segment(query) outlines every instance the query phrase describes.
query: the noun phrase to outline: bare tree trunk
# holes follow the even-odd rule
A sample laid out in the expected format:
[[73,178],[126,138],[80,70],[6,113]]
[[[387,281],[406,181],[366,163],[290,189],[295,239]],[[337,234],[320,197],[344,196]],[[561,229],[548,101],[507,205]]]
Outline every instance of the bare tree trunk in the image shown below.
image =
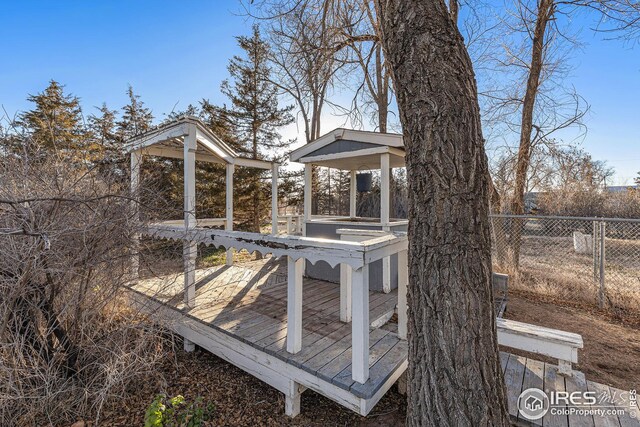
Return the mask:
[[379,43],[376,47],[375,59],[376,61],[376,85],[378,92],[376,97],[376,101],[378,109],[378,131],[382,133],[387,133],[388,111],[388,106],[389,86],[387,78],[385,75],[386,71],[383,66],[382,55],[382,47]]
[[378,0],[385,52],[393,73],[401,120],[404,131],[409,189],[409,352],[407,425],[413,425],[510,426],[506,405],[503,378],[499,360],[495,319],[490,282],[489,175],[481,129],[476,84],[471,63],[462,38],[451,18],[444,0]]
[[459,10],[459,5],[458,0],[449,0],[449,13],[452,20],[457,27],[458,20]]
[[[511,213],[517,215],[524,215],[524,200],[528,171],[530,165],[532,152],[533,113],[540,84],[540,78],[543,65],[544,48],[545,42],[544,38],[547,26],[553,15],[555,6],[554,0],[540,0],[538,8],[533,38],[531,60],[525,95],[523,102],[520,138],[516,167],[514,192],[511,204]],[[521,219],[510,220],[511,250],[511,257],[510,266],[514,274],[518,275],[523,223]]]
[[554,4],[553,0],[541,0],[539,4],[533,40],[531,62],[526,91],[523,104],[520,139],[516,170],[514,194],[511,205],[511,212],[514,214],[524,214],[524,196],[527,178],[527,172],[530,164],[532,143],[531,139],[533,127],[533,114],[537,95],[540,83],[540,77],[543,65],[544,45],[545,44],[544,37],[548,23],[553,15]]

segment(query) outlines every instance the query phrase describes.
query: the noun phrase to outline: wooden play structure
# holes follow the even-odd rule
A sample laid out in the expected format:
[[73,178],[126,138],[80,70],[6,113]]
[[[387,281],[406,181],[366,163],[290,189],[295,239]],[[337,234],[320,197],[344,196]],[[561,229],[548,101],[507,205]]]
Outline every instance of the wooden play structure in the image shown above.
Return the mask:
[[[401,136],[338,129],[293,152],[290,160],[305,164],[304,212],[300,223],[296,215],[278,217],[277,192],[279,164],[242,158],[195,118],[184,117],[130,140],[132,188],[134,195],[138,190],[141,163],[146,155],[184,159],[184,219],[149,224],[142,233],[145,237],[183,242],[184,273],[134,281],[129,289],[136,303],[184,338],[185,350],[191,351],[198,345],[274,387],[286,396],[285,413],[293,417],[300,412],[300,395],[308,388],[362,415],[366,415],[407,370],[407,249],[406,220],[393,220],[389,214],[389,169],[404,166],[404,150]],[[542,385],[555,388],[588,387],[581,374],[571,370],[583,342],[579,335],[498,319],[499,344],[555,358],[558,366],[504,353],[503,365],[510,395],[509,410],[518,421],[517,398],[523,386],[539,377]],[[272,175],[272,225],[270,234],[240,232],[233,229],[233,176],[235,167],[254,167],[270,170]],[[349,217],[320,217],[311,214],[311,165],[348,169],[352,178]],[[195,161],[222,163],[226,168],[226,217],[198,219],[195,214]],[[356,174],[362,164],[381,171],[381,217],[373,220],[358,218],[355,210]],[[227,250],[226,265],[196,270],[197,245],[213,246]],[[261,253],[264,259],[240,265],[233,264],[233,250]],[[376,269],[381,286],[372,286],[372,269]],[[287,221],[286,231],[278,234],[278,221]],[[506,277],[496,277],[502,283],[506,294]],[[551,377],[555,383],[544,382]]]

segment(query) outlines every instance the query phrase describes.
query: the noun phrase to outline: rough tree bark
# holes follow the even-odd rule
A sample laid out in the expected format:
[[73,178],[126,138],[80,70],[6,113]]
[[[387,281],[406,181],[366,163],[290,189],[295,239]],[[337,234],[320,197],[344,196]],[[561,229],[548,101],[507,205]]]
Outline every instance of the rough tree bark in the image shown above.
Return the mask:
[[443,0],[377,0],[382,26],[383,44],[393,75],[405,141],[409,194],[409,352],[407,425],[510,426],[507,412],[502,372],[500,367],[494,311],[490,284],[489,173],[481,129],[476,84],[471,62],[462,39]]

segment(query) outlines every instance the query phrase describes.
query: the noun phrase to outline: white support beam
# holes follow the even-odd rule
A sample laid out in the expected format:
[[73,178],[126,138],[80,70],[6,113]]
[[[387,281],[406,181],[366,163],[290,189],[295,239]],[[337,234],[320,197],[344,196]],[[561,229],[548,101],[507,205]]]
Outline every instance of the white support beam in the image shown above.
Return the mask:
[[398,262],[398,304],[397,308],[398,314],[398,337],[403,340],[407,340],[407,297],[408,275],[408,250],[399,251],[397,256]]
[[261,160],[236,157],[233,161],[234,164],[238,166],[255,168],[259,169],[268,170],[272,169],[274,163],[267,161]]
[[353,269],[352,274],[352,379],[357,382],[364,384],[369,378],[369,268],[367,263],[361,269]]
[[302,393],[306,388],[293,380],[288,380],[289,385],[287,393],[285,395],[285,414],[290,417],[293,418],[300,414],[301,406],[300,402],[300,398]]
[[356,202],[357,198],[356,175],[356,171],[351,169],[350,174],[350,186],[349,203],[349,214],[351,218],[355,218],[357,215],[357,206]]
[[[197,146],[195,128],[191,126],[189,134],[184,139],[184,219],[185,231],[188,231],[196,227],[196,215],[195,211],[196,205],[195,182],[195,158]],[[184,302],[187,307],[191,308],[195,308],[195,269],[197,250],[197,243],[193,241],[185,240],[183,244],[184,278]],[[194,347],[193,343],[185,339],[184,344],[185,351],[192,351]]]
[[[226,164],[226,216],[225,231],[233,231],[233,192],[234,170],[234,164]],[[228,248],[226,252],[226,265],[230,266],[233,265],[233,248]]]
[[302,342],[302,303],[303,281],[303,275],[304,257],[296,260],[288,256],[288,274],[287,297],[287,337],[286,341],[287,347],[287,352],[294,354],[301,350]]
[[[272,204],[271,208],[272,212],[272,234],[274,235],[278,234],[278,182],[279,164],[273,162],[272,167]],[[288,234],[288,227],[287,232]]]
[[347,323],[352,321],[352,290],[351,286],[352,276],[352,268],[346,264],[340,264],[340,321]]
[[306,223],[310,220],[311,216],[312,202],[312,163],[306,163],[304,173],[304,202],[303,213],[304,217],[302,235],[306,237]]
[[[134,219],[137,224],[139,221],[139,208],[138,210],[140,183],[140,174],[143,157],[141,151],[133,151],[131,154],[131,176],[130,189],[133,200],[131,204],[134,214]],[[134,232],[132,244],[131,271],[131,283],[138,283],[139,271],[139,234]]]
[[[389,223],[390,221],[390,177],[391,173],[390,166],[390,157],[388,153],[381,155],[380,159],[381,165],[381,221],[384,231],[390,231]],[[388,294],[391,290],[391,260],[389,256],[382,259],[383,271],[382,283],[383,285],[383,292]]]
[[390,157],[388,153],[380,155],[381,167],[381,211],[380,215],[382,225],[388,225],[390,218]]

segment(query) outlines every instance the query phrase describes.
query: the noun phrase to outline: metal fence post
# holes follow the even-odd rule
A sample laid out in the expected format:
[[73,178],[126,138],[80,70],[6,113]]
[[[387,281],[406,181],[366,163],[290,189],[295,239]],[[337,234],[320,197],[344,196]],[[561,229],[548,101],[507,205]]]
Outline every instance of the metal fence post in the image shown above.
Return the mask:
[[592,220],[592,247],[593,269],[593,281],[595,286],[599,281],[599,244],[600,240],[598,235],[599,231],[599,224],[596,220]]
[[606,229],[606,222],[602,221],[600,222],[599,243],[599,262],[600,266],[599,271],[600,274],[599,279],[599,306],[601,309],[604,308],[605,302],[605,271],[606,249],[605,245]]

